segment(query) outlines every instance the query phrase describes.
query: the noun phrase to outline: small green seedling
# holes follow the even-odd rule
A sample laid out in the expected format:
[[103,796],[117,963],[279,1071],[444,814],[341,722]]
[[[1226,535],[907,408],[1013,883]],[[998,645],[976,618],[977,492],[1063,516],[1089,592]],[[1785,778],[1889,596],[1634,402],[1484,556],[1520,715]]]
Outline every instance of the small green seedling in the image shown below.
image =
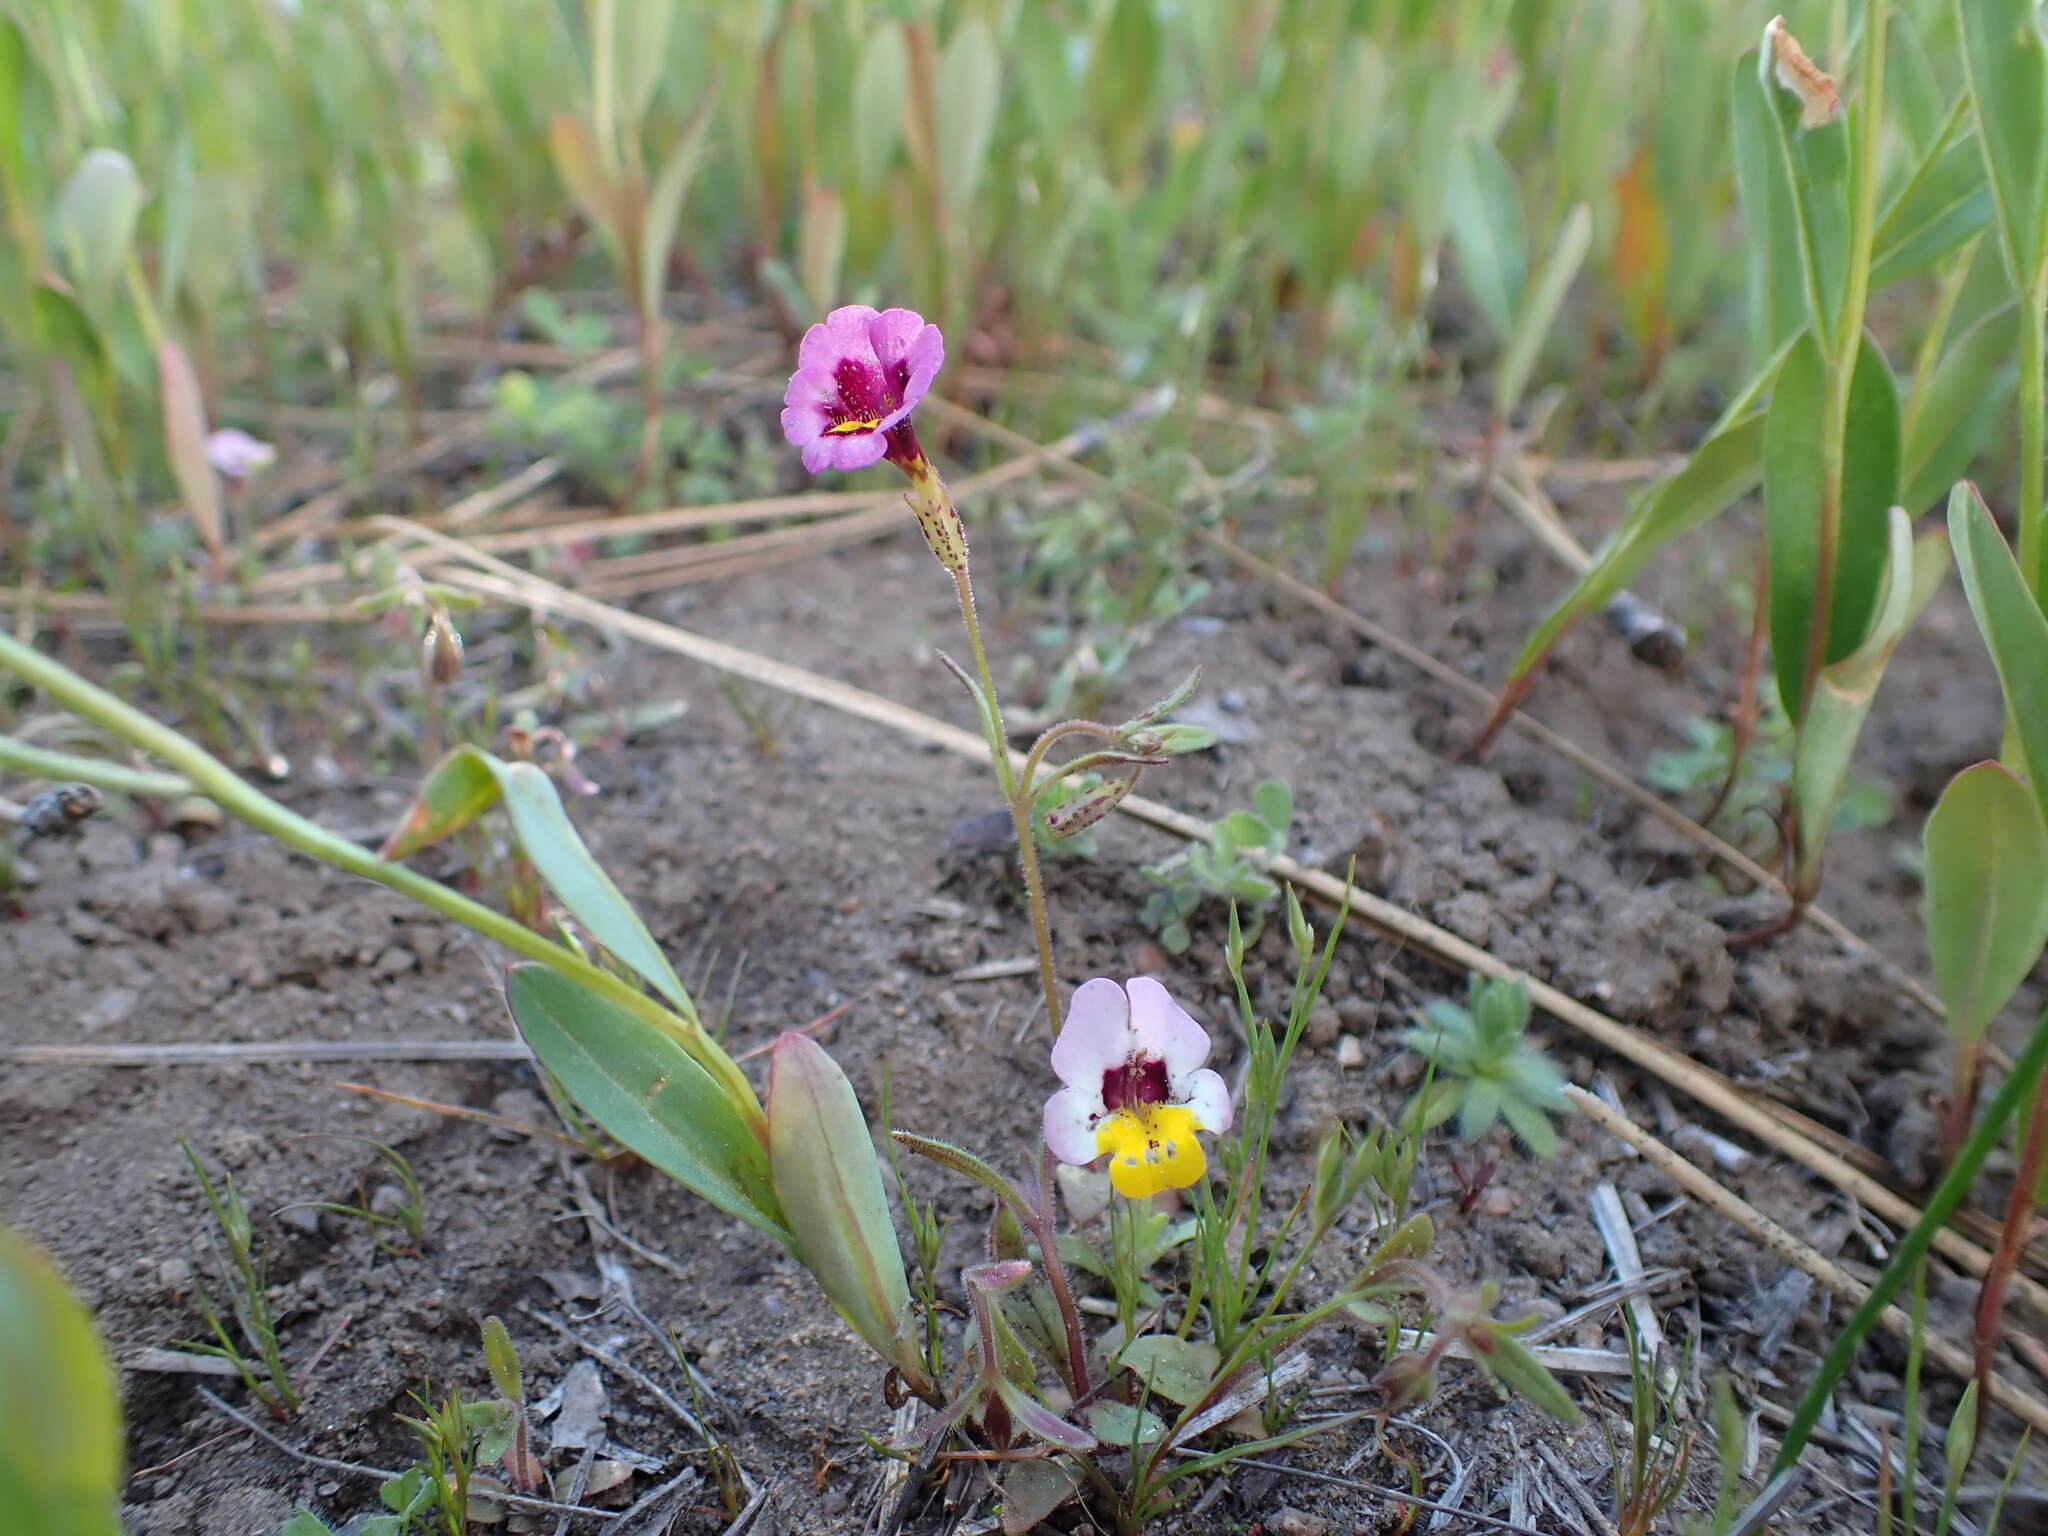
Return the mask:
[[516,1350],[502,1320],[493,1314],[482,1322],[482,1345],[489,1373],[511,1420],[511,1434],[500,1459],[509,1481],[517,1492],[535,1494],[546,1486],[546,1473],[532,1449],[530,1424],[524,1401],[523,1376]]
[[1547,1159],[1560,1144],[1549,1116],[1566,1108],[1563,1074],[1525,1036],[1532,1009],[1525,981],[1471,976],[1466,1005],[1439,998],[1424,1006],[1403,1042],[1423,1056],[1433,1070],[1430,1081],[1410,1100],[1403,1122],[1426,1130],[1457,1116],[1459,1136],[1475,1141],[1503,1119],[1529,1152]]
[[[424,1201],[420,1182],[409,1161],[393,1147],[362,1136],[336,1136],[374,1150],[390,1172],[399,1195],[397,1199],[386,1201],[382,1209],[368,1192],[359,1173],[357,1181],[357,1203],[302,1201],[280,1208],[278,1212],[306,1209],[327,1212],[363,1222],[381,1252],[394,1256],[418,1255],[424,1245]],[[403,1242],[393,1241],[393,1235],[402,1235]]]
[[1188,921],[1206,898],[1229,901],[1252,917],[1245,942],[1255,942],[1263,920],[1263,910],[1279,899],[1279,888],[1246,854],[1248,849],[1270,859],[1284,853],[1293,807],[1291,788],[1281,780],[1266,780],[1254,787],[1252,811],[1235,811],[1217,821],[1208,844],[1195,844],[1140,872],[1158,888],[1147,898],[1141,914],[1169,954],[1184,954],[1193,940]]
[[255,1251],[249,1212],[230,1176],[216,1184],[189,1143],[181,1134],[177,1140],[201,1186],[218,1228],[218,1237],[209,1234],[220,1282],[228,1290],[235,1329],[231,1331],[204,1284],[195,1283],[195,1295],[215,1342],[190,1344],[191,1349],[227,1360],[251,1393],[276,1419],[290,1418],[299,1407],[300,1395],[283,1361],[264,1263]]
[[[501,1461],[513,1445],[517,1416],[505,1401],[468,1399],[453,1389],[437,1403],[421,1393],[413,1394],[421,1416],[398,1415],[418,1440],[423,1457],[397,1479],[398,1489],[387,1483],[381,1493],[387,1504],[406,1518],[416,1518],[422,1507],[434,1512],[447,1536],[464,1536],[469,1522],[485,1511],[472,1508],[471,1485],[478,1468]],[[408,1480],[417,1477],[424,1482],[427,1496],[424,1505]],[[392,1536],[405,1528],[393,1527]]]

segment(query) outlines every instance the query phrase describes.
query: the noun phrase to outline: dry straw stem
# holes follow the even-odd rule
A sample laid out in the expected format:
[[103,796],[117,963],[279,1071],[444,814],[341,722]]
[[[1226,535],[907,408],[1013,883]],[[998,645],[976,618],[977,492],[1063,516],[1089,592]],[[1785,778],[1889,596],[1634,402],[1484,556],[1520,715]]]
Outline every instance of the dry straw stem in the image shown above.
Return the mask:
[[[1776,1257],[1800,1269],[1824,1287],[1855,1305],[1863,1302],[1869,1287],[1783,1228],[1596,1095],[1572,1085],[1565,1091],[1576,1107],[1643,1156],[1652,1165],[1700,1201],[1746,1230]],[[2039,1432],[2048,1433],[2048,1403],[2007,1378],[1993,1375],[1992,1387],[1994,1399]],[[1973,1356],[1934,1331],[1924,1331],[1925,1356],[1961,1381],[1974,1376]],[[1902,1339],[1910,1339],[1914,1328],[1910,1316],[1898,1306],[1889,1306],[1880,1317],[1884,1326]]]
[[[1195,525],[1189,531],[1237,566],[1417,669],[1473,706],[1485,717],[1495,705],[1492,692],[1405,638],[1372,621],[1213,530]],[[1767,869],[1683,814],[1617,768],[1518,710],[1509,723],[1541,746],[1591,776],[1749,880],[1784,895],[1784,883]],[[1943,1011],[1933,992],[1877,952],[1832,915],[1813,905],[1805,916],[1855,956],[1875,966],[1917,1003],[1938,1017]],[[1092,488],[1112,491],[1149,514],[1176,523],[1184,520],[1171,508],[1134,489],[1120,485],[1064,454],[1050,458],[1051,467]],[[926,406],[966,429],[1022,452],[1048,450],[1025,436],[943,400],[927,400]]]
[[[451,554],[467,554],[477,572],[448,571],[443,579],[477,595],[584,622],[897,731],[965,758],[981,759],[987,748],[980,736],[851,685],[576,594],[488,556],[466,551],[459,541],[399,519],[389,521]],[[1825,1179],[1900,1227],[1911,1226],[1921,1215],[1913,1204],[1835,1154],[1812,1143],[1715,1071],[1540,981],[1527,979],[1532,1002],[1597,1044],[1646,1070]],[[1335,907],[1348,908],[1349,918],[1456,970],[1509,979],[1520,974],[1499,958],[1386,900],[1284,857],[1268,859],[1245,850],[1260,869]],[[1134,794],[1121,802],[1121,812],[1188,841],[1207,842],[1213,824]],[[1936,1248],[1971,1275],[1986,1273],[1990,1256],[1962,1234],[1946,1227],[1935,1236]],[[2014,1276],[2014,1294],[2048,1317],[2048,1289],[2025,1275]]]

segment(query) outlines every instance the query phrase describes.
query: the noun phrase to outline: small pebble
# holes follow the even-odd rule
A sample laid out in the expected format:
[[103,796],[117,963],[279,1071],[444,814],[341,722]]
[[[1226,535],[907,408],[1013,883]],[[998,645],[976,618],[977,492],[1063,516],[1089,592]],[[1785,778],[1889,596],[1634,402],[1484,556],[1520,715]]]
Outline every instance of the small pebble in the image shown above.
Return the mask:
[[1333,1525],[1326,1519],[1289,1506],[1283,1506],[1265,1522],[1266,1528],[1277,1536],[1330,1536]]
[[1362,1044],[1356,1035],[1345,1034],[1338,1038],[1336,1056],[1340,1069],[1352,1069],[1363,1065],[1364,1055]]

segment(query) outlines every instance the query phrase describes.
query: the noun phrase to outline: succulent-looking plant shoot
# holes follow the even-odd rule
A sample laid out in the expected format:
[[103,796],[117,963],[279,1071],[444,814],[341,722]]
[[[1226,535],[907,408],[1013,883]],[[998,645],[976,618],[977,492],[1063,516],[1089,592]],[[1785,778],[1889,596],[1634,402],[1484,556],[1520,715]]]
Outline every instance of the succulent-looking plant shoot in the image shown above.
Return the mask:
[[1054,1155],[1066,1164],[1081,1165],[1108,1154],[1111,1186],[1126,1197],[1137,1198],[1194,1184],[1204,1173],[1207,1159],[1196,1133],[1229,1131],[1234,1119],[1229,1093],[1219,1074],[1203,1065],[1210,1051],[1210,1037],[1155,979],[1140,977],[1122,985],[1106,978],[1094,978],[1075,990],[1065,1027],[1052,1048],[1051,1063],[1065,1086],[1045,1103],[1044,1138]]

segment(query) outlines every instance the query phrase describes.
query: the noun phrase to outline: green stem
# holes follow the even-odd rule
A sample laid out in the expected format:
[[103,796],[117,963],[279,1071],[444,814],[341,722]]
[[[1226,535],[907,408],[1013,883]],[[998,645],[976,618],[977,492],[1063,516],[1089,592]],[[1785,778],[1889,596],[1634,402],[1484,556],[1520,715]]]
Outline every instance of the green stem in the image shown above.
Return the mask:
[[177,769],[191,784],[233,815],[311,857],[404,894],[520,954],[547,965],[675,1038],[720,1084],[748,1124],[765,1142],[766,1119],[754,1090],[740,1069],[698,1024],[677,1016],[636,988],[506,916],[400,864],[390,862],[300,816],[259,791],[195,743],[13,637],[0,632],[0,662],[76,714]]
[[0,735],[0,769],[51,781],[87,783],[112,792],[169,799],[180,798],[194,793],[191,782],[179,776],[140,770],[94,758],[32,746],[9,736]]
[[1000,703],[986,655],[968,566],[964,558],[952,571],[963,622],[967,632],[977,677],[991,719],[991,761],[1012,817],[1038,958],[1039,977],[1052,1033],[1057,1039],[1063,1022],[1042,874],[1033,829],[1029,779],[1020,780],[1009,758],[1007,734],[1003,727]]
[[2022,1102],[2034,1091],[2048,1065],[2048,1012],[2043,1013],[1992,1103],[1929,1200],[1921,1217],[1894,1247],[1887,1266],[1829,1348],[1814,1379],[1799,1402],[1771,1470],[1773,1477],[1791,1467],[1798,1459],[1826,1407],[1831,1392],[1852,1365],[1859,1345],[1928,1253],[1935,1235],[1965,1199],[1981,1165],[2001,1140],[2004,1130]]

